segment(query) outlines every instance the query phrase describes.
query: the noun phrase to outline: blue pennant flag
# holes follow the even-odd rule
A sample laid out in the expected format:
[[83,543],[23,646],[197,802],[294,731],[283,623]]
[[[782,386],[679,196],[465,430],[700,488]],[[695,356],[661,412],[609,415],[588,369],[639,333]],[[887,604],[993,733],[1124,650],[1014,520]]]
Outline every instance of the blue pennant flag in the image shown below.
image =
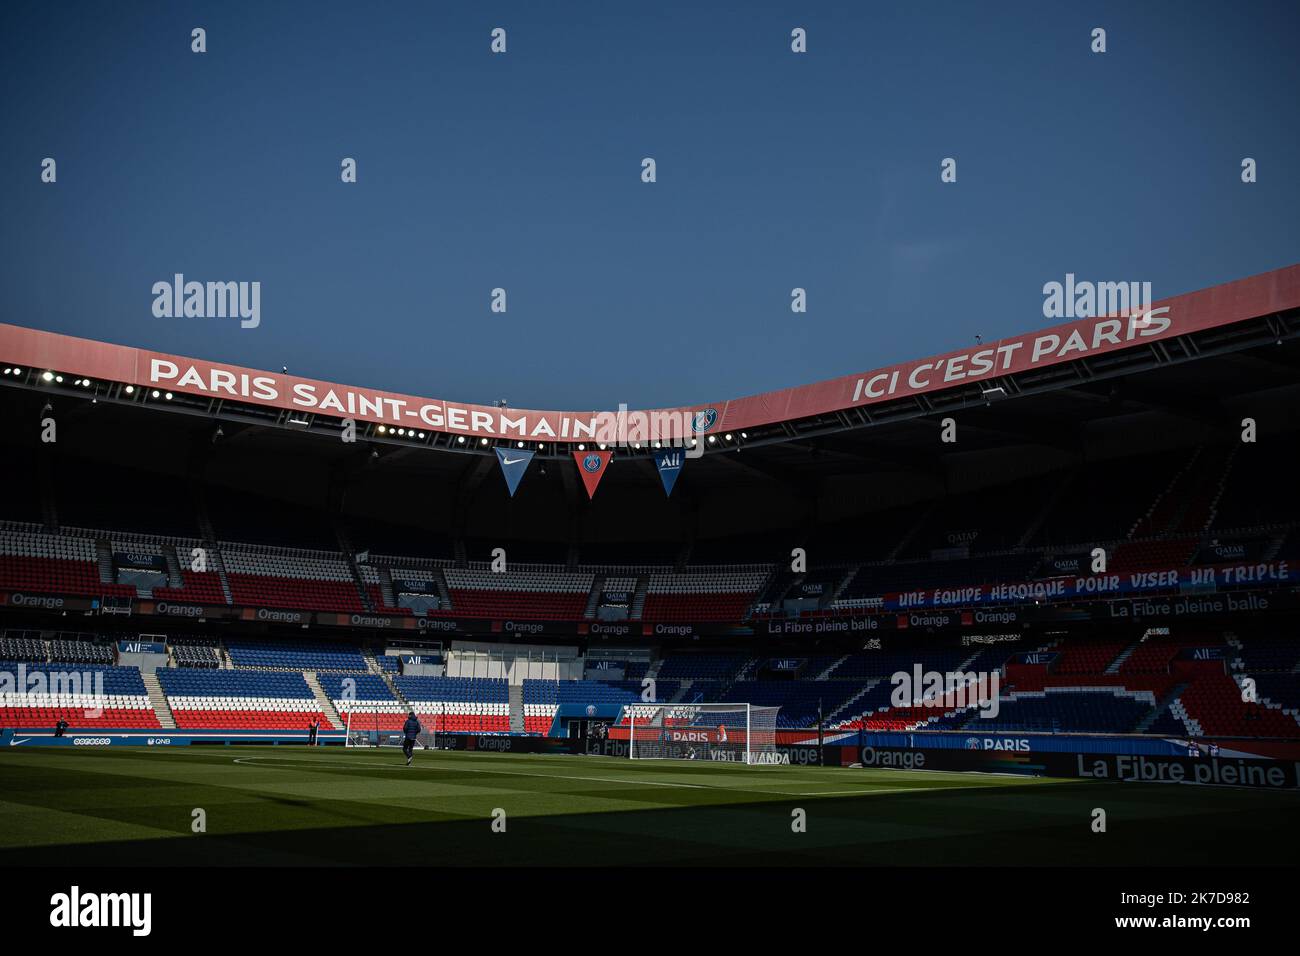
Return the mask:
[[525,450],[496,448],[495,450],[511,497],[513,497],[523,475],[535,453]]
[[654,454],[658,472],[664,487],[666,495],[670,496],[676,481],[679,476],[684,465],[685,457],[685,450],[681,448],[670,448],[659,451]]

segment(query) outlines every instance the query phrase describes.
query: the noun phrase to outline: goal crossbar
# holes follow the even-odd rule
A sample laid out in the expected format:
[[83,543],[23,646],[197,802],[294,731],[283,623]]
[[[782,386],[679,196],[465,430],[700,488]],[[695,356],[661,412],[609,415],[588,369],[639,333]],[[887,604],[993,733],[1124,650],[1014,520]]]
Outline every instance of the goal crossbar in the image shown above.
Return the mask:
[[691,704],[625,704],[624,715],[627,721],[629,758],[634,759],[694,759],[743,763],[752,765],[779,763],[775,734],[778,707],[757,706],[747,703],[695,703]]

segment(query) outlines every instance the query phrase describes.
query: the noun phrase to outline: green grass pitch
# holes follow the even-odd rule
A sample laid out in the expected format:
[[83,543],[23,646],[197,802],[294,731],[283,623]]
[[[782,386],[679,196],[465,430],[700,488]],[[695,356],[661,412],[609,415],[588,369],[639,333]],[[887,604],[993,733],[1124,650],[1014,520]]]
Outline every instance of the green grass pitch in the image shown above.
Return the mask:
[[[1300,794],[1201,787],[1068,781],[980,775],[837,768],[731,766],[709,763],[418,751],[409,769],[397,750],[279,747],[195,747],[191,748],[25,749],[0,753],[0,863],[7,865],[612,865],[1012,865],[1289,864],[1300,849]],[[1106,810],[1107,831],[1093,833],[1092,812]],[[191,831],[196,808],[206,814],[206,833]],[[806,832],[792,829],[796,807],[806,812]],[[493,832],[492,821],[502,809],[506,832]]]

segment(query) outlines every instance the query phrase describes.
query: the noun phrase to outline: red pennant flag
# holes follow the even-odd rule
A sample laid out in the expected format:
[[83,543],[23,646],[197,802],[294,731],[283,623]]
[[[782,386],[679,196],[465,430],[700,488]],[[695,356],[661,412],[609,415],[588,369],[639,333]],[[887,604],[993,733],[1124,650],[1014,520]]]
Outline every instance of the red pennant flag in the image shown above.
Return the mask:
[[580,451],[573,453],[589,497],[592,498],[612,456],[612,451]]

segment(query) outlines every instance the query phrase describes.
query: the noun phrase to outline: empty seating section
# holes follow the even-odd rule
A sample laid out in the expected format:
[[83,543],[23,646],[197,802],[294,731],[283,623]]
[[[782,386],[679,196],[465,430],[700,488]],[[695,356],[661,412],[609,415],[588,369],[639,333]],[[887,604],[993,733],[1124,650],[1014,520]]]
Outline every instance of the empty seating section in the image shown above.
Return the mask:
[[1300,714],[1300,673],[1260,673],[1255,675],[1257,698],[1262,703],[1275,704],[1284,711]]
[[156,600],[163,601],[197,603],[208,605],[222,605],[227,603],[218,574],[213,571],[200,572],[184,569],[180,572],[180,585],[175,587],[168,585],[154,588],[153,596]]
[[423,723],[430,725],[438,732],[509,733],[509,692],[506,680],[452,677],[400,676],[395,679],[399,691],[410,703]]
[[170,643],[172,658],[178,667],[208,668],[212,669],[219,668],[222,662],[218,648],[213,644],[184,641],[178,641],[173,639]]
[[[554,681],[525,679],[522,686],[524,727],[525,733],[545,735],[549,733],[553,725],[559,702],[559,685]],[[587,684],[587,681],[575,682],[565,680],[564,685],[575,684]]]
[[1293,710],[1289,713],[1279,705],[1269,706],[1261,702],[1244,701],[1242,689],[1232,677],[1225,675],[1207,675],[1193,682],[1182,691],[1178,699],[1188,718],[1199,728],[1199,734],[1205,736],[1300,737],[1300,725]]
[[0,524],[0,589],[24,592],[98,596],[105,595],[131,597],[136,595],[136,588],[101,581],[95,540],[45,532],[32,525]]
[[658,679],[673,680],[701,680],[724,681],[734,680],[738,676],[740,669],[747,663],[748,658],[742,655],[708,654],[673,654],[664,659],[657,675]]
[[139,669],[123,667],[71,666],[40,665],[24,662],[2,661],[0,670],[16,675],[12,687],[0,690],[0,726],[18,729],[25,728],[48,731],[61,719],[67,721],[70,730],[102,728],[152,729],[160,726],[149,699]]
[[769,567],[736,567],[695,568],[679,573],[660,570],[650,574],[641,618],[646,620],[713,621],[738,621],[744,618],[771,571]]
[[59,632],[49,643],[50,661],[81,665],[86,664],[112,664],[114,660],[113,651],[109,645],[95,641],[92,635],[82,635]]
[[1180,568],[1189,564],[1198,547],[1198,539],[1186,538],[1178,540],[1167,540],[1133,541],[1120,544],[1115,550],[1109,561],[1109,569],[1113,574],[1138,570]]
[[471,567],[464,569],[449,568],[444,573],[455,613],[459,616],[478,617],[507,617],[544,620],[579,620],[583,618],[594,575],[588,572],[576,572],[546,567],[495,572],[486,567]]
[[0,661],[21,662],[44,662],[48,660],[48,647],[39,632],[21,631],[6,631],[0,638]]
[[312,719],[318,719],[323,727],[330,726],[301,673],[228,670],[203,670],[184,668],[167,668],[156,672],[179,729],[225,729],[245,731],[304,731]]
[[347,613],[359,613],[365,610],[349,564],[340,556],[326,553],[222,543],[221,550],[234,603],[241,605],[320,610]]
[[318,681],[346,726],[355,729],[399,731],[406,720],[406,709],[392,694],[382,677],[371,674],[348,675],[335,672],[318,675]]
[[1078,688],[1049,688],[1044,691],[1014,694],[1000,699],[998,714],[986,718],[974,710],[964,727],[989,731],[1022,732],[1055,732],[1132,733],[1141,719],[1150,713],[1155,701],[1150,692],[1102,691]]
[[1246,673],[1271,672],[1287,672],[1296,670],[1300,665],[1300,643],[1289,643],[1269,641],[1248,641],[1243,645],[1239,645],[1235,656],[1232,661],[1232,668]]
[[1033,479],[963,495],[952,495],[942,500],[926,514],[910,537],[900,557],[929,557],[933,551],[967,548],[971,551],[999,551],[1014,547],[1046,505],[1058,484],[1051,480]]
[[[523,732],[546,735],[556,729],[557,714],[620,717],[625,706],[643,702],[643,676],[654,672],[656,700],[667,703],[738,702],[780,707],[777,726],[790,730],[815,727],[819,711],[833,729],[1141,733],[1211,738],[1256,737],[1300,739],[1300,642],[1185,630],[1177,634],[1149,634],[1125,643],[1064,637],[1029,647],[939,647],[811,655],[794,677],[762,666],[766,658],[737,653],[668,651],[660,660],[590,657],[583,680],[524,680]],[[234,669],[223,667],[222,649],[213,638],[185,634],[168,639],[173,664],[156,672],[179,728],[300,734],[314,717],[327,724],[303,672],[312,672],[344,722],[350,716],[365,729],[397,731],[405,718],[404,696],[428,728],[441,732],[506,733],[510,731],[510,691],[505,679],[397,675],[398,656],[378,653],[374,659],[394,679],[398,695],[381,675],[370,672],[361,647],[318,640],[231,639],[224,645]],[[0,634],[0,671],[41,675],[41,686],[18,687],[11,681],[0,700],[0,725],[49,730],[61,716],[76,728],[158,728],[139,670],[115,666],[112,640],[104,635],[12,629]],[[914,676],[918,665],[922,672],[1000,674],[999,714],[982,717],[979,702],[946,695],[933,707],[914,700],[894,706],[895,674]],[[1256,698],[1243,700],[1242,680],[1255,680]],[[602,660],[623,679],[601,679]],[[1025,664],[1023,651],[1038,650],[1040,659]]]
[[1051,673],[1058,676],[1087,675],[1096,675],[1103,674],[1107,668],[1125,649],[1126,645],[1119,643],[1106,643],[1098,644],[1086,643],[1084,644],[1070,644],[1062,647],[1051,669]]
[[343,671],[366,672],[366,664],[359,648],[355,646],[289,641],[264,641],[232,640],[225,645],[234,667],[273,670],[314,671]]
[[777,721],[777,728],[805,728],[816,726],[820,706],[824,715],[829,715],[861,691],[863,686],[854,682],[787,680],[753,681],[737,681],[721,694],[721,702],[744,702],[761,706],[780,706]]
[[1110,541],[1125,538],[1190,457],[1185,450],[1125,458],[1120,461],[1101,460],[1087,463],[1073,471],[1045,477],[1044,482],[1060,486],[1063,492],[1047,510],[1028,544],[1042,546],[1056,546],[1088,541]]

